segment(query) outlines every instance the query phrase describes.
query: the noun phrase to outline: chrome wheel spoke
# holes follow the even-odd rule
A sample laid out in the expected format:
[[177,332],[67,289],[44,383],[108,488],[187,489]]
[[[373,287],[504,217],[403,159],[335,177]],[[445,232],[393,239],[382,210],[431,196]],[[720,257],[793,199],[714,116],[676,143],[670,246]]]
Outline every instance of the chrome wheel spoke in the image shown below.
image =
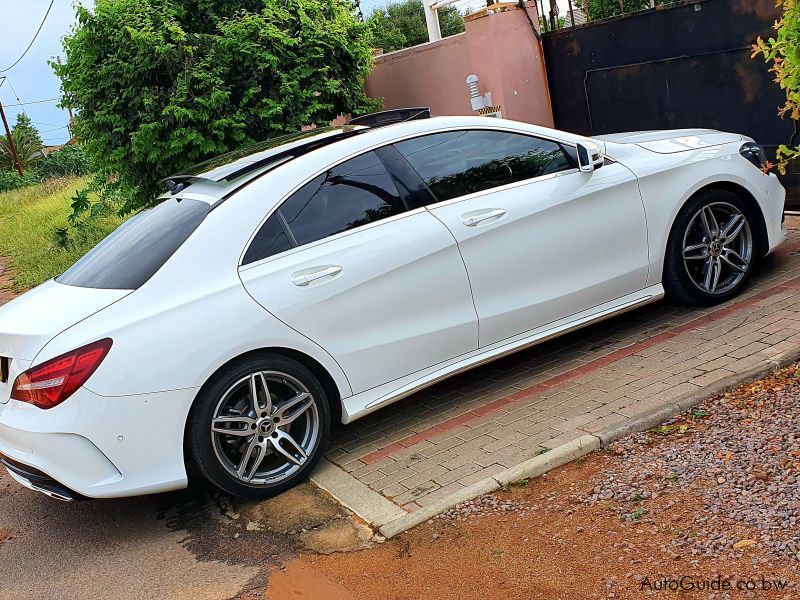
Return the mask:
[[[254,435],[243,454],[240,462],[237,468],[237,474],[240,479],[244,479],[250,481],[255,473],[264,455],[263,443],[259,442],[257,437]],[[248,470],[248,465],[252,462],[253,463]]]
[[719,282],[720,277],[721,265],[719,259],[715,257],[710,257],[706,263],[705,268],[705,272],[703,285],[706,290],[711,293],[715,292]]
[[[306,453],[302,447],[298,444],[290,434],[282,430],[276,430],[276,437],[271,437],[270,440],[273,448],[291,462],[296,465],[302,465],[308,458]],[[285,448],[281,443],[285,443],[289,448]]]
[[255,419],[245,416],[222,416],[214,419],[212,423],[212,431],[221,434],[233,436],[247,436],[252,435],[255,424]]
[[720,235],[726,245],[734,241],[740,234],[743,231],[746,220],[742,214],[738,214],[733,217]]
[[725,252],[721,255],[721,259],[724,261],[735,270],[741,273],[745,273],[749,267],[749,263],[742,256],[732,249],[725,249]]
[[[708,258],[709,254],[709,245],[705,243],[698,244],[694,244],[683,249],[684,260],[702,260]],[[698,251],[703,251],[699,254]]]
[[706,236],[710,239],[716,236],[719,231],[719,226],[716,218],[710,206],[704,206],[701,212],[701,218]]
[[[257,417],[263,413],[270,414],[272,411],[272,403],[267,383],[263,373],[255,373],[250,376],[250,391],[252,408]],[[260,389],[264,398],[264,407],[259,403],[258,394]]]
[[312,406],[314,401],[312,396],[308,393],[303,392],[292,398],[275,410],[274,417],[279,420],[275,422],[279,425],[286,425],[291,423],[308,410]]

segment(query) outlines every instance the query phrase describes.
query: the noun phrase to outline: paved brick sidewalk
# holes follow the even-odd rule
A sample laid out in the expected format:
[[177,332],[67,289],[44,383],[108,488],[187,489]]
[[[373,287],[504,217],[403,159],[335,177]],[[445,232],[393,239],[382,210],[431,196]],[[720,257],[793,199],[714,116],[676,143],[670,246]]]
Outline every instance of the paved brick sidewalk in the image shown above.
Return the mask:
[[[436,501],[558,445],[618,423],[769,360],[773,356],[800,345],[800,231],[792,229],[788,243],[766,262],[746,293],[728,304],[700,310],[659,302],[467,372],[377,412],[340,430],[327,451],[328,459],[377,492],[409,511]],[[789,227],[800,227],[800,220],[792,220]]]

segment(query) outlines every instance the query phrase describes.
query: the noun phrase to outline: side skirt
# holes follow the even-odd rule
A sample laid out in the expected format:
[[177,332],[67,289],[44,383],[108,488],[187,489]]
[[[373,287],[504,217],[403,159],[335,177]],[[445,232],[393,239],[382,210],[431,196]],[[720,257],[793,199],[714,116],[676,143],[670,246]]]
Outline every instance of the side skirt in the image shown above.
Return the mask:
[[542,327],[502,341],[427,369],[360,393],[343,400],[342,422],[346,424],[454,375],[487,363],[520,350],[543,342],[588,325],[637,308],[663,298],[664,290],[660,283],[616,300],[570,316]]

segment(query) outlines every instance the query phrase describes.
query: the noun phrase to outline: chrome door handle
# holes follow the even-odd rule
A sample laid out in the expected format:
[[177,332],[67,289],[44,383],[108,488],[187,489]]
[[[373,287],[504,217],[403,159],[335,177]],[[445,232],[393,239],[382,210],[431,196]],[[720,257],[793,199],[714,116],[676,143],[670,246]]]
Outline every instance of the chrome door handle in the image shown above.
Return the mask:
[[484,212],[466,214],[461,216],[462,223],[467,226],[473,227],[484,221],[501,217],[506,214],[506,211],[502,209],[492,209]]
[[342,271],[342,267],[338,266],[330,266],[317,271],[307,272],[299,272],[292,275],[291,280],[294,285],[301,286],[306,286],[313,282],[323,278],[335,276]]

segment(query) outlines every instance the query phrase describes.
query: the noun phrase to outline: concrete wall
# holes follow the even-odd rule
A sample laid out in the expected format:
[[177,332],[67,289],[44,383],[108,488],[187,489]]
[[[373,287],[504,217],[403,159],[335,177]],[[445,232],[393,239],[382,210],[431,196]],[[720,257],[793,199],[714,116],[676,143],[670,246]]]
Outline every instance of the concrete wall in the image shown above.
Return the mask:
[[[385,109],[428,105],[434,115],[473,115],[465,80],[469,74],[479,76],[481,92],[491,91],[493,105],[500,107],[503,117],[549,126],[553,123],[541,44],[534,35],[523,11],[516,6],[504,11],[467,17],[465,33],[444,39],[376,57],[374,69],[367,79],[366,91],[372,97],[383,97]],[[527,7],[532,20],[538,25],[538,17],[534,3],[530,2]]]

